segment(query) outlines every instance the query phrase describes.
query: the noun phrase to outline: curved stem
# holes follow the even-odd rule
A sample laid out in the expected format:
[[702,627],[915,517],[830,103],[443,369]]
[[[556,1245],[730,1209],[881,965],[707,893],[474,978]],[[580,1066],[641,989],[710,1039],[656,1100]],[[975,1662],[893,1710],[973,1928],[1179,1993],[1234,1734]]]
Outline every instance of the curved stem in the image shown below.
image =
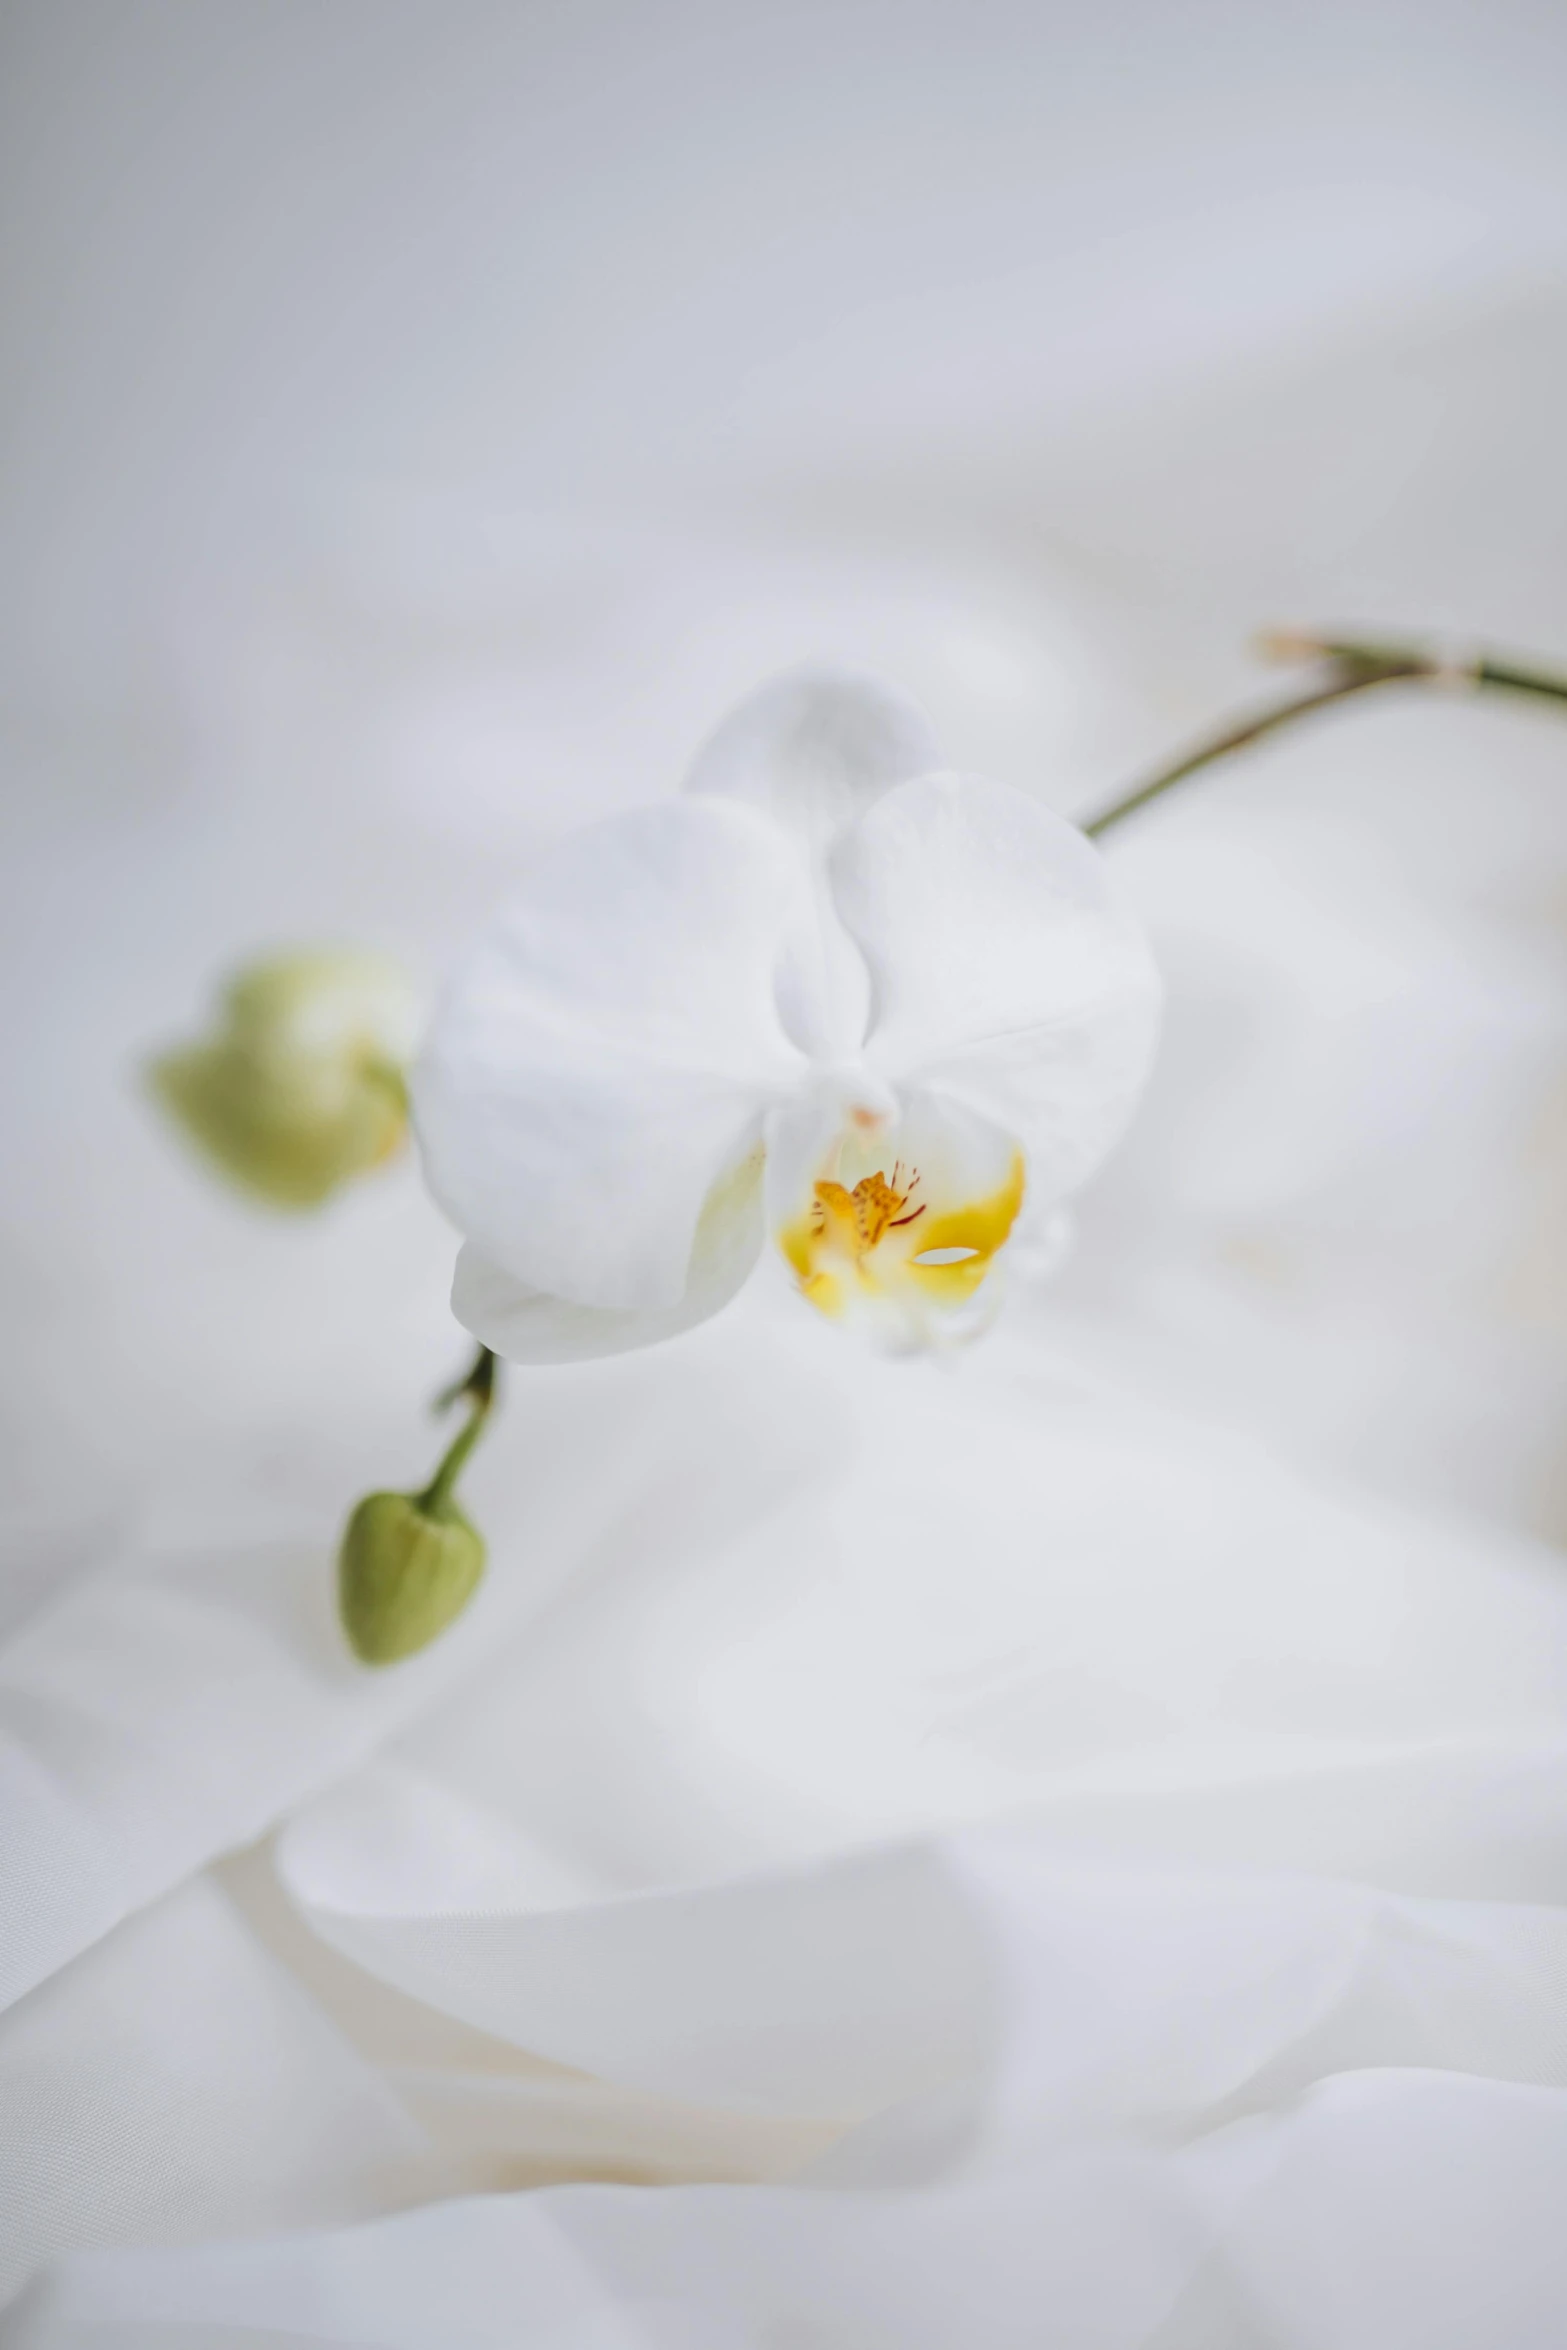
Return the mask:
[[423,1511],[434,1515],[449,1504],[458,1478],[485,1425],[495,1398],[497,1359],[490,1348],[481,1345],[472,1366],[461,1382],[437,1398],[437,1408],[444,1408],[461,1399],[469,1400],[470,1416],[442,1458],[429,1485],[415,1498]]
[[1471,691],[1494,689],[1567,704],[1567,678],[1516,660],[1485,655],[1454,659],[1420,647],[1281,635],[1264,641],[1264,649],[1277,658],[1318,660],[1326,664],[1325,674],[1307,691],[1242,717],[1145,779],[1081,826],[1088,837],[1098,837],[1195,773],[1301,719],[1382,686],[1402,684]]

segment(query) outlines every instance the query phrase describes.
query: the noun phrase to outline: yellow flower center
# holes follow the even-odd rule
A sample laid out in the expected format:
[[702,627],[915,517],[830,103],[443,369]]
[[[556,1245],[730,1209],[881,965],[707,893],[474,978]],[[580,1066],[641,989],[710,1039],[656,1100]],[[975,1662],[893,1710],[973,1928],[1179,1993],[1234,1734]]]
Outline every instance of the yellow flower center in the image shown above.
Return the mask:
[[1021,1154],[1015,1154],[1003,1185],[984,1198],[950,1203],[923,1198],[920,1172],[895,1163],[889,1176],[883,1169],[863,1177],[850,1188],[835,1180],[817,1180],[808,1210],[779,1233],[780,1246],[797,1277],[803,1295],[823,1313],[836,1317],[862,1292],[923,1296],[934,1306],[961,1304],[975,1293],[1009,1234],[1024,1197],[1024,1169]]
[[840,1234],[861,1256],[876,1247],[886,1231],[912,1225],[927,1212],[923,1204],[906,1214],[899,1212],[905,1209],[920,1181],[916,1170],[903,1191],[895,1187],[904,1180],[900,1164],[894,1166],[891,1181],[881,1171],[862,1178],[850,1191],[835,1181],[816,1182],[810,1219],[814,1230],[825,1232],[830,1220],[840,1228]]

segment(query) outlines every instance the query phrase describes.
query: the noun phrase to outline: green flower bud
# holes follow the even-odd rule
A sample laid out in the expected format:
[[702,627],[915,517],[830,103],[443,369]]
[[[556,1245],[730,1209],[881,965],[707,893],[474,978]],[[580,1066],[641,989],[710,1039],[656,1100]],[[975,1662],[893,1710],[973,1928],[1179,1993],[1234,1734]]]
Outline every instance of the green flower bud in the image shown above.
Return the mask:
[[153,1090],[185,1133],[227,1177],[274,1205],[297,1210],[317,1205],[346,1181],[381,1164],[398,1150],[407,1132],[407,1104],[402,1072],[414,1044],[417,1012],[411,986],[397,966],[377,955],[352,950],[312,950],[258,964],[235,976],[224,993],[222,1025],[209,1041],[165,1054],[151,1065]]
[[462,1401],[467,1406],[467,1420],[449,1444],[428,1486],[418,1493],[376,1492],[359,1502],[347,1523],[339,1554],[339,1609],[348,1640],[361,1661],[374,1665],[392,1663],[424,1649],[446,1629],[468,1603],[485,1569],[485,1542],[455,1503],[456,1484],[486,1425],[497,1394],[497,1357],[482,1345],[465,1376],[436,1400],[438,1410]]
[[482,1537],[449,1497],[384,1491],[370,1494],[357,1505],[347,1524],[339,1556],[339,1608],[346,1634],[357,1656],[368,1665],[390,1664],[418,1652],[435,1640],[463,1610],[481,1579],[487,1555]]

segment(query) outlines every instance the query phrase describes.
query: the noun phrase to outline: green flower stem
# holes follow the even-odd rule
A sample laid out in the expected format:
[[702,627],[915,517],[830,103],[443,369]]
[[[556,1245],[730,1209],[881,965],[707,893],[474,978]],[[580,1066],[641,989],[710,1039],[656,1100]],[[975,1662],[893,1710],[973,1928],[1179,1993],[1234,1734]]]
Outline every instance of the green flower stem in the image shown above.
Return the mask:
[[1305,692],[1251,713],[1207,738],[1170,765],[1160,769],[1081,826],[1087,836],[1095,839],[1196,773],[1302,719],[1376,688],[1392,685],[1413,685],[1465,691],[1497,690],[1567,705],[1567,677],[1512,659],[1484,654],[1455,659],[1426,648],[1280,634],[1263,640],[1262,650],[1272,658],[1319,661],[1326,666],[1317,683]]
[[463,1380],[436,1400],[438,1410],[465,1398],[469,1404],[469,1417],[442,1458],[429,1485],[416,1498],[416,1506],[428,1515],[439,1516],[450,1506],[456,1483],[486,1424],[495,1399],[497,1358],[491,1349],[481,1345],[472,1367]]

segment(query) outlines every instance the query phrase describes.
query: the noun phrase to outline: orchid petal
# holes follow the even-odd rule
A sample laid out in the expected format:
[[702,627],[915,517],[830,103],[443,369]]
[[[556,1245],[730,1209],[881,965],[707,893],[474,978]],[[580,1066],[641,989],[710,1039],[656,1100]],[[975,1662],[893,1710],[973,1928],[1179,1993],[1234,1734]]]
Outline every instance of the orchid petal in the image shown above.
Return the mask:
[[696,757],[685,783],[689,793],[730,798],[758,809],[820,851],[889,789],[938,765],[939,751],[927,717],[914,701],[869,675],[814,663],[789,671],[753,692],[728,715]]
[[510,1361],[535,1364],[572,1362],[637,1349],[677,1335],[712,1317],[736,1294],[755,1265],[763,1241],[762,1151],[754,1150],[711,1189],[696,1228],[685,1291],[672,1306],[620,1310],[585,1305],[527,1287],[468,1243],[458,1254],[452,1297],[453,1314],[482,1342]]
[[534,866],[504,919],[474,953],[446,996],[412,1084],[415,1120],[433,1193],[483,1257],[525,1287],[587,1307],[620,1311],[674,1309],[685,1299],[698,1220],[714,1183],[754,1146],[764,1108],[795,1082],[802,1063],[779,1022],[772,981],[781,938],[798,914],[802,884],[798,862],[778,830],[745,808],[685,801],[638,809],[557,842]]
[[928,775],[894,789],[838,844],[831,861],[836,903],[871,972],[875,1006],[865,1060],[892,1084],[928,1086],[1015,1137],[1027,1153],[1030,1199],[1041,1207],[1078,1185],[1119,1137],[1145,1077],[1157,1034],[1160,983],[1140,930],[1118,900],[1101,856],[1074,826],[1013,788],[976,777]]
[[825,866],[833,842],[887,790],[939,763],[930,723],[915,703],[872,677],[825,666],[808,666],[783,674],[745,699],[720,726],[693,763],[685,788],[696,795],[726,798],[753,807],[784,829],[803,852],[812,890],[780,951],[776,982],[781,1017],[791,1039],[814,1060],[840,1061],[859,1054],[870,1011],[870,985],[863,958],[839,918]]

